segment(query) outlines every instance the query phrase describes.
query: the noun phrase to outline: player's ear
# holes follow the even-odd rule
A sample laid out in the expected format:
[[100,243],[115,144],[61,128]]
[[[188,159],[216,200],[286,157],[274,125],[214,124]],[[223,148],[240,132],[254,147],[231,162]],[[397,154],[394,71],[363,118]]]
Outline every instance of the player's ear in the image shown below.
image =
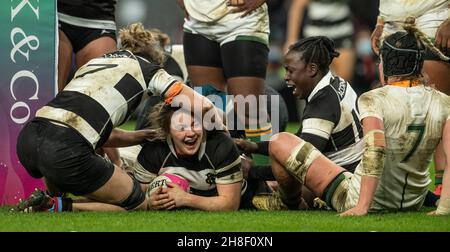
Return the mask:
[[310,77],[314,77],[319,71],[319,69],[317,65],[318,64],[313,63],[309,63],[307,66],[307,73]]

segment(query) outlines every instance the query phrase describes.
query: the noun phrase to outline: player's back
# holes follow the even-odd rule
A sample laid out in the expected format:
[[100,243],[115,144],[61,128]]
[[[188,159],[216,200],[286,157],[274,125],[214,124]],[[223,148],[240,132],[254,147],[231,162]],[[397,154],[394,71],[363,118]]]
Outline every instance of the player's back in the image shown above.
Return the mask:
[[390,85],[369,92],[361,97],[361,103],[368,104],[367,100],[373,101],[375,114],[382,118],[385,127],[386,149],[386,156],[385,165],[375,197],[373,208],[403,209],[420,206],[425,196],[430,181],[428,166],[434,151],[441,138],[444,124],[450,113],[450,97],[431,88],[420,85],[412,88],[404,88]]

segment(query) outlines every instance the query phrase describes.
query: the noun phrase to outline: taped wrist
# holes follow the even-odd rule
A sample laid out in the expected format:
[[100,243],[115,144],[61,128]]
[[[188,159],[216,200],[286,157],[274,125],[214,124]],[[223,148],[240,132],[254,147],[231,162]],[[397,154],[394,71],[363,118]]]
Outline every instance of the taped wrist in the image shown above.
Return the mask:
[[170,87],[165,93],[165,100],[164,100],[166,105],[171,105],[174,98],[176,96],[181,92],[183,88],[183,84],[180,82],[174,82]]
[[385,161],[385,145],[384,131],[380,130],[370,130],[364,137],[365,144],[364,148],[363,155],[361,162],[362,171],[362,175],[367,176],[371,176],[379,178],[381,175],[384,167]]
[[292,175],[302,184],[304,184],[307,172],[313,161],[321,154],[313,145],[308,142],[302,140],[300,144],[296,146],[286,162],[286,168],[288,172]]
[[436,215],[449,215],[450,213],[450,198],[443,199],[441,198],[438,206],[436,211]]
[[379,16],[378,15],[377,20],[376,26],[384,26],[384,21],[383,17]]

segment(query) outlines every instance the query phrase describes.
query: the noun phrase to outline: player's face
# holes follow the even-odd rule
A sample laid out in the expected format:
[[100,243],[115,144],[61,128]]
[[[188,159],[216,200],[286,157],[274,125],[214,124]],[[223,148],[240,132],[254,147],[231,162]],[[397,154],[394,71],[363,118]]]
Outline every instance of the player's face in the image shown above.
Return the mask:
[[295,52],[291,52],[285,55],[284,62],[284,66],[286,70],[285,79],[287,86],[293,88],[293,95],[298,97],[302,99],[306,99],[312,91],[311,85],[311,81],[307,73],[307,65],[303,60],[302,53]]
[[203,135],[203,129],[202,125],[199,121],[194,119],[191,115],[185,112],[177,111],[172,117],[171,122],[170,133],[175,150],[178,156],[191,156],[196,155],[200,147],[202,141]]

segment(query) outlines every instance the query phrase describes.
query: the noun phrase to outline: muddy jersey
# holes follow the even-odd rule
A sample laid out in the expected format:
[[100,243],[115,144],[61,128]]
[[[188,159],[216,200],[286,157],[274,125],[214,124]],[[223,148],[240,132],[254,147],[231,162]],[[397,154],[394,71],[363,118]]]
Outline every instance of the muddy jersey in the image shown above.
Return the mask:
[[142,181],[143,179],[152,178],[163,173],[167,173],[176,174],[188,180],[190,187],[190,193],[202,196],[213,196],[217,195],[216,184],[230,184],[243,181],[243,176],[239,166],[241,162],[238,150],[233,141],[226,133],[219,131],[213,131],[205,133],[207,134],[201,145],[197,156],[186,158],[179,158],[175,151],[170,138],[165,141],[161,141],[149,142],[144,145],[138,155],[134,170],[136,179],[143,183],[148,183],[152,181]]
[[383,31],[384,37],[397,31],[403,30],[401,26],[407,17],[411,16],[416,18],[416,26],[430,38],[434,39],[436,31],[441,23],[449,17],[448,5],[450,4],[450,0],[380,0],[379,10],[380,12],[380,16],[386,21],[391,23],[386,23]]
[[[434,151],[442,136],[443,126],[450,117],[450,97],[431,88],[420,85],[415,87],[407,88],[388,85],[368,92],[362,95],[358,102],[361,118],[376,117],[383,121],[386,141],[386,156],[385,165],[374,197],[373,210],[390,209],[402,209],[417,208],[421,206],[426,194],[430,181],[428,167]],[[359,183],[361,175],[360,167],[356,167],[355,179],[352,179],[352,184]]]
[[37,111],[36,116],[64,124],[73,128],[91,144],[93,148],[100,147],[108,138],[113,128],[118,126],[125,122],[147,94],[162,95],[176,80],[157,65],[126,50],[122,50],[93,59],[84,65],[75,73],[74,77],[66,87],[52,100],[45,106]]
[[[223,21],[235,19],[239,18],[243,13],[231,13],[232,10],[236,8],[236,6],[231,6],[227,5],[228,0],[184,0],[184,4],[189,16],[199,21],[208,23],[211,22],[215,22],[219,20]],[[267,14],[267,4],[265,3],[252,12],[260,13],[258,12],[263,12]]]

